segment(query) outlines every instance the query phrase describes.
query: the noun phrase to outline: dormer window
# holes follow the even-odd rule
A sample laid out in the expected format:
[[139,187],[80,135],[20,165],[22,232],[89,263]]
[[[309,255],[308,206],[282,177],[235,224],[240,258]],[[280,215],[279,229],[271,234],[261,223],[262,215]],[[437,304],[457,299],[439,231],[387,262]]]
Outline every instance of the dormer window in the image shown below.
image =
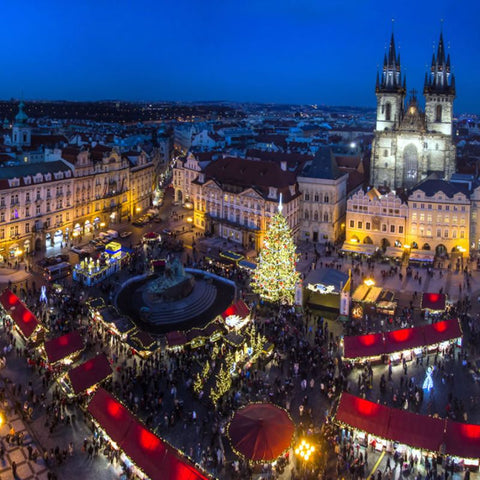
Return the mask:
[[277,188],[275,187],[269,187],[269,191],[268,198],[272,198],[276,199],[277,197]]

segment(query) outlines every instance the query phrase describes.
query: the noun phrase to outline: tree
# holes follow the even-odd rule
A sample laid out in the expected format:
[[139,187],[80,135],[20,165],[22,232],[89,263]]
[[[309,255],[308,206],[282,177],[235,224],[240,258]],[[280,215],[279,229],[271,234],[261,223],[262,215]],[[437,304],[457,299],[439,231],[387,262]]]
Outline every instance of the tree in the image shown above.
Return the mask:
[[255,293],[259,294],[261,298],[271,302],[277,302],[292,305],[294,302],[296,285],[300,278],[299,274],[296,270],[296,263],[298,256],[295,252],[296,248],[293,240],[291,231],[285,218],[282,213],[282,205],[280,200],[278,211],[273,217],[270,224],[267,229],[264,240],[264,244],[259,256],[259,261],[252,280],[252,288]]

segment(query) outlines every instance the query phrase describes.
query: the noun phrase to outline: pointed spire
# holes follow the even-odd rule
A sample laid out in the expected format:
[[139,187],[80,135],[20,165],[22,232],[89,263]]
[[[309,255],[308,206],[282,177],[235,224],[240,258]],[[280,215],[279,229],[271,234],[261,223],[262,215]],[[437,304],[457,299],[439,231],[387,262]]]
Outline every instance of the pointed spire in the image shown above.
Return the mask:
[[391,66],[395,64],[396,58],[395,43],[394,38],[394,34],[392,31],[389,49],[388,62],[389,66]]
[[448,54],[447,59],[446,68],[447,66],[447,73],[450,69],[450,54]]
[[439,65],[443,65],[445,62],[445,53],[443,37],[443,33],[441,31],[440,36],[440,38],[437,53],[437,62]]
[[406,90],[406,75],[404,75],[403,82],[403,90],[407,91]]
[[378,90],[380,86],[379,75],[379,73],[377,69],[376,80],[376,90]]
[[384,60],[383,65],[385,69],[387,66],[387,56],[385,52],[384,56]]
[[428,84],[428,72],[425,72],[424,85],[424,89],[427,88]]
[[433,54],[432,52],[432,58],[431,67],[434,68],[436,63],[435,56],[434,52]]

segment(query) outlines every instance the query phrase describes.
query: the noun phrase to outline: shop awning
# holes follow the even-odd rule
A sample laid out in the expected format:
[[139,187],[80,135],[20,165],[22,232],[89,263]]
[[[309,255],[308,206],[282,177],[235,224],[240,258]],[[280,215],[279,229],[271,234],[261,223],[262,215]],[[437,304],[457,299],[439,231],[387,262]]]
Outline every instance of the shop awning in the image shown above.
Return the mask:
[[7,288],[2,293],[0,296],[0,302],[3,307],[10,316],[25,338],[28,339],[34,332],[40,324],[35,316],[11,290]]
[[404,253],[404,251],[402,248],[396,247],[387,247],[384,254],[385,257],[396,258],[402,258]]
[[409,261],[433,263],[435,255],[436,254],[432,251],[428,250],[419,250],[413,249],[410,253]]
[[374,254],[378,249],[375,245],[369,244],[361,244],[346,242],[344,242],[341,251],[348,253],[353,253],[370,256]]
[[122,404],[102,388],[96,392],[87,409],[106,433],[141,470],[152,480],[207,480],[207,477],[200,472],[185,458],[172,447],[144,427]]
[[444,311],[446,306],[446,295],[437,293],[423,293],[422,300],[422,309],[426,309],[436,311]]
[[95,357],[80,365],[72,369],[67,373],[75,395],[76,395],[94,386],[105,379],[113,373],[109,362],[105,354],[100,354]]
[[351,359],[362,357],[372,357],[382,355],[384,351],[383,333],[378,333],[376,334],[371,334],[356,336],[344,336],[344,358]]
[[387,438],[409,446],[437,452],[440,451],[440,446],[443,441],[443,435],[445,423],[444,419],[430,417],[430,416],[417,414],[403,410],[390,408],[390,419],[386,436]]
[[240,260],[238,263],[239,266],[249,270],[254,270],[257,268],[257,264],[253,262],[245,260]]
[[424,333],[427,345],[433,345],[447,341],[453,340],[457,338],[461,338],[462,334],[461,327],[458,319],[453,319],[436,322],[432,324],[424,325]]
[[447,420],[446,423],[445,448],[445,453],[449,455],[456,456],[463,458],[473,458],[478,459],[480,456],[480,425],[466,424]]
[[71,355],[84,349],[84,343],[83,338],[78,331],[74,331],[57,338],[47,341],[44,344],[47,360],[47,362],[53,364]]
[[421,347],[425,345],[425,340],[422,328],[406,328],[408,329],[403,329],[385,332],[385,346],[384,353],[388,354]]
[[388,407],[357,397],[343,391],[335,416],[336,421],[346,424],[357,429],[386,439],[389,417],[389,411]]

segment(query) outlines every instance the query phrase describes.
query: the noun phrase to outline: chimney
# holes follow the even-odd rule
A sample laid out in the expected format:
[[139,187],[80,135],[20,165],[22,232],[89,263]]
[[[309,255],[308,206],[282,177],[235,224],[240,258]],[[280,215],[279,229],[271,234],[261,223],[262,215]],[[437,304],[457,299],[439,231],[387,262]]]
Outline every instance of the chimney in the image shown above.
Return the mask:
[[281,161],[280,165],[282,170],[285,171],[287,171],[287,162],[285,161]]

